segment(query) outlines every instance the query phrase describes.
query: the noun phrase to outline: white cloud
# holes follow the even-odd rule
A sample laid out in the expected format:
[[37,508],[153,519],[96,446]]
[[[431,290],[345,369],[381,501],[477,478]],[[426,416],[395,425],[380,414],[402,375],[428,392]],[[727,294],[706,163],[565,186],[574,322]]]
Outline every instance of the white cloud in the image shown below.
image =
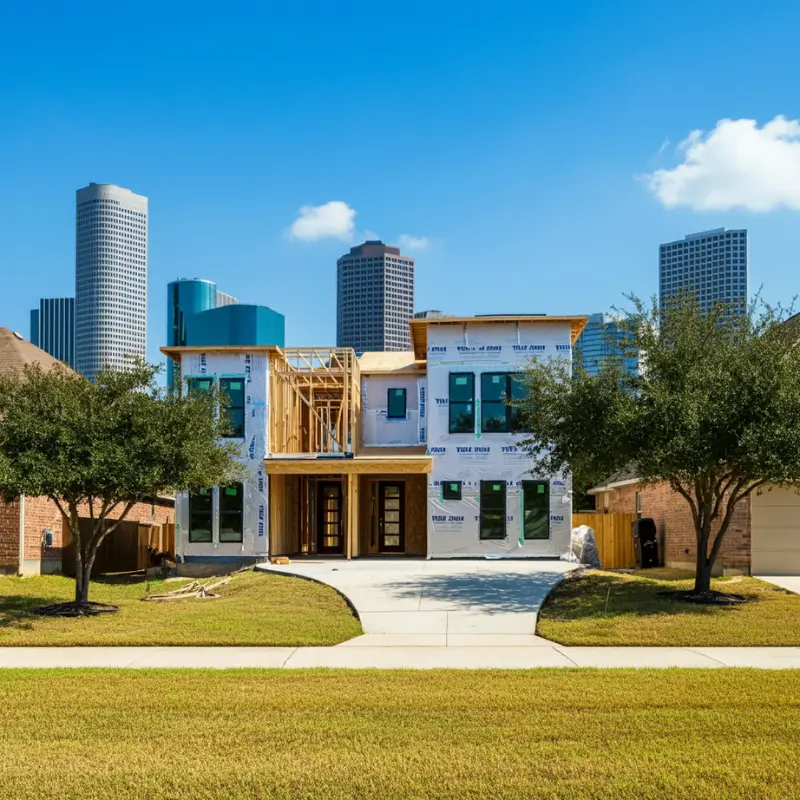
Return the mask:
[[306,241],[313,241],[324,238],[335,238],[345,240],[351,240],[354,232],[354,221],[357,212],[346,203],[342,201],[331,201],[318,206],[302,206],[299,210],[297,219],[293,222],[288,232],[290,238]]
[[657,170],[644,176],[649,188],[666,208],[688,206],[696,210],[724,210],[740,208],[763,213],[783,206],[800,211],[800,121],[778,116],[760,128],[755,120],[743,119],[735,120],[723,119],[707,134],[699,130],[693,131],[676,149],[683,154],[683,162],[674,168]]
[[426,249],[430,243],[429,237],[414,236],[409,234],[400,234],[398,238],[397,242],[401,249],[408,250],[421,250]]

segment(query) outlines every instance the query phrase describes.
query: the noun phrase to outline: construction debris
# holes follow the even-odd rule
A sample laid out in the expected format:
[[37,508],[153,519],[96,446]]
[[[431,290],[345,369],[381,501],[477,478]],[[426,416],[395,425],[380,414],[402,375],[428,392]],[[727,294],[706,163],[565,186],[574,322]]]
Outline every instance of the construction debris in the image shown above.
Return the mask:
[[194,598],[201,599],[212,599],[221,597],[213,590],[228,583],[231,579],[231,575],[223,579],[213,582],[202,583],[201,581],[195,580],[184,586],[166,593],[160,594],[149,594],[141,599],[145,601],[166,601],[188,599]]

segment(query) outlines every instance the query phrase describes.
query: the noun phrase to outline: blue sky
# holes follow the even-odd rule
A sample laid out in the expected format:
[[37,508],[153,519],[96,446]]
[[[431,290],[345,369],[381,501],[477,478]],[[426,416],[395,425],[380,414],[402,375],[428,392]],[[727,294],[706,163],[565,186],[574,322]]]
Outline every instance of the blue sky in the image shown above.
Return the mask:
[[[329,344],[335,338],[335,260],[367,232],[394,243],[402,236],[417,237],[416,306],[466,314],[514,312],[589,313],[620,304],[625,291],[647,296],[657,290],[657,244],[709,227],[747,227],[750,231],[750,286],[770,301],[789,301],[798,290],[800,175],[796,42],[800,5],[787,2],[539,2],[263,3],[21,4],[0,0],[0,324],[28,334],[28,312],[41,296],[67,296],[74,292],[74,191],[91,181],[118,183],[150,198],[149,355],[155,361],[164,338],[167,282],[176,277],[208,277],[243,301],[267,304],[287,315],[287,344]],[[336,202],[347,204],[347,214],[316,239],[290,236],[300,208]],[[675,149],[693,130],[705,131],[687,147]],[[781,114],[787,120],[768,130],[762,127]]]

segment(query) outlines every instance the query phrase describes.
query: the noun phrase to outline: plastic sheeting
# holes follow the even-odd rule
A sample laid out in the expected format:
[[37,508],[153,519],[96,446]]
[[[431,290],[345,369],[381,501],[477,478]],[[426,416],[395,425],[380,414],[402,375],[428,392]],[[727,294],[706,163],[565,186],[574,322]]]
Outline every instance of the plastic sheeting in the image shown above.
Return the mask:
[[[415,446],[425,443],[425,379],[410,375],[395,375],[369,374],[362,379],[362,441],[365,446]],[[388,414],[388,393],[390,389],[406,389],[406,417],[402,419],[389,419]]]
[[585,525],[581,525],[572,530],[570,551],[567,555],[567,560],[585,565],[595,569],[602,569],[596,542],[594,530],[590,527]]
[[[485,373],[521,372],[531,358],[571,357],[570,328],[567,323],[509,324],[432,325],[428,328],[427,413],[428,453],[435,457],[428,484],[428,552],[430,557],[485,556],[559,556],[569,548],[571,525],[571,476],[532,474],[530,460],[519,445],[524,436],[511,433],[482,433],[481,428],[481,376]],[[522,534],[523,504],[522,482],[528,480],[545,480],[549,482],[549,537],[545,539],[525,539]],[[469,433],[449,433],[449,375],[455,372],[474,373],[474,392],[475,428]],[[502,539],[480,539],[480,481],[506,482],[506,536]],[[462,500],[443,500],[442,483],[462,481]]]
[[182,378],[206,376],[222,377],[243,377],[245,381],[245,439],[241,449],[241,459],[252,476],[243,486],[244,500],[243,541],[239,543],[219,543],[219,511],[218,490],[214,491],[213,543],[190,543],[188,535],[189,518],[188,497],[184,492],[176,497],[176,547],[179,556],[268,556],[268,496],[264,460],[267,454],[268,408],[268,357],[264,354],[210,352],[184,354],[182,358]]

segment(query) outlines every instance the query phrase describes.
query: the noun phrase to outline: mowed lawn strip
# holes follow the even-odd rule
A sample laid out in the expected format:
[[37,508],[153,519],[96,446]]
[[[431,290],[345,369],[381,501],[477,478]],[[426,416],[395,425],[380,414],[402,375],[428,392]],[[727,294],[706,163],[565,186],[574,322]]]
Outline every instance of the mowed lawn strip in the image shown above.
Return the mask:
[[800,738],[800,673],[791,671],[699,670],[635,671],[544,670],[536,671],[198,671],[0,670],[0,705],[4,712],[0,735],[0,780],[5,796],[20,800],[114,798],[178,799],[243,798],[521,798],[782,798],[795,796],[800,777],[797,743]]
[[[187,599],[165,602],[141,602],[147,588],[144,580],[112,579],[92,581],[89,600],[118,605],[120,609],[117,613],[77,619],[45,618],[32,613],[37,606],[73,598],[75,581],[62,576],[46,576],[26,578],[0,577],[0,646],[102,646],[171,645],[312,646],[333,645],[362,634],[361,626],[342,597],[330,588],[310,581],[253,571],[234,574],[230,583],[215,590],[222,596],[216,599]],[[180,586],[181,582],[150,582],[151,593],[164,593]]]
[[693,580],[689,574],[681,570],[660,569],[628,574],[600,571],[589,571],[571,574],[549,595],[538,617],[537,634],[563,645],[602,646],[800,646],[800,596],[754,578],[744,577],[712,579],[712,589],[744,596],[749,602],[735,606],[703,606],[672,600],[660,593],[692,589]]

